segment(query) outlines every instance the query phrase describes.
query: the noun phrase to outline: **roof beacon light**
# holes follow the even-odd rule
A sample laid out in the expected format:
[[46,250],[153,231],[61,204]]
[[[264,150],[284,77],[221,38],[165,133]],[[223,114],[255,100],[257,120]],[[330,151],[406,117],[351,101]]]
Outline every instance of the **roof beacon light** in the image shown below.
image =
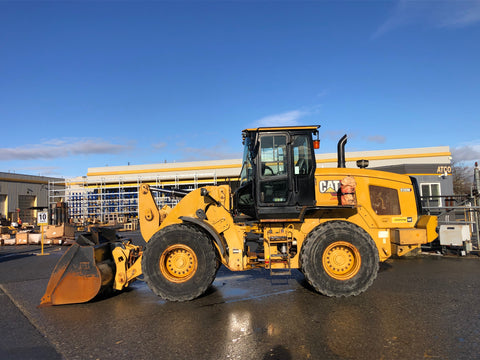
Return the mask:
[[320,147],[319,133],[317,130],[316,133],[317,138],[313,140],[313,146],[315,150],[319,149]]

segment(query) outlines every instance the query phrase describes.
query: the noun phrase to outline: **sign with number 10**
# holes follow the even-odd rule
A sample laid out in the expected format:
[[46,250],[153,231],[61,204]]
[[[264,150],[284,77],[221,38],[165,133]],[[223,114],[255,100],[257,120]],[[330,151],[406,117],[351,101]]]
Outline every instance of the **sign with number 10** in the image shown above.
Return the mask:
[[46,211],[41,211],[43,212],[38,212],[37,217],[37,225],[48,225],[48,212]]

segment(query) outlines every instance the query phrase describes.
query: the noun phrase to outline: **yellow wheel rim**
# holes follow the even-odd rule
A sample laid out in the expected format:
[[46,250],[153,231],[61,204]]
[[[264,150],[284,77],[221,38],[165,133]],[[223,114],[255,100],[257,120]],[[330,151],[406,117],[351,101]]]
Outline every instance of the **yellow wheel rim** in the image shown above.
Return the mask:
[[361,264],[361,258],[358,249],[353,245],[347,242],[339,241],[331,244],[326,248],[323,254],[322,259],[323,266],[328,275],[333,278],[339,280],[347,280],[355,276],[359,271]]
[[180,283],[188,281],[195,273],[197,269],[197,258],[195,252],[188,246],[181,244],[176,244],[167,248],[162,254],[160,260],[160,270],[163,276],[171,282]]

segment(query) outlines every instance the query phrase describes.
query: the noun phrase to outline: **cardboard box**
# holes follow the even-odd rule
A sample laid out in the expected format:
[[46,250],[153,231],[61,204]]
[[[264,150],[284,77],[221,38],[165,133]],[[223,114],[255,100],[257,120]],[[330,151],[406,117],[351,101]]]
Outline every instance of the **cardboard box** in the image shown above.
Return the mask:
[[56,238],[69,237],[74,237],[75,235],[75,227],[72,226],[67,224],[62,224],[64,225],[59,225],[57,226],[53,225],[49,225],[47,228],[46,233],[46,237],[52,239]]
[[16,245],[16,238],[11,238],[7,239],[3,239],[3,244],[6,245]]
[[28,243],[28,235],[30,235],[26,232],[18,232],[16,235],[16,244],[19,245],[27,245]]
[[30,233],[28,237],[28,243],[31,244],[41,244],[41,235],[43,234],[37,233]]

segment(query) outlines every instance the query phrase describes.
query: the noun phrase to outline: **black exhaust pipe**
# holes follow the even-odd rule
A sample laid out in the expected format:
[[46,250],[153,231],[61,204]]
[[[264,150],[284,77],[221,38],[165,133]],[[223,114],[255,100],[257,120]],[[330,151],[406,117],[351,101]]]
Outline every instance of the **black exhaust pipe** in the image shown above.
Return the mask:
[[347,134],[345,134],[339,141],[337,145],[337,167],[340,168],[344,168],[346,167],[345,158],[345,145],[347,142]]

